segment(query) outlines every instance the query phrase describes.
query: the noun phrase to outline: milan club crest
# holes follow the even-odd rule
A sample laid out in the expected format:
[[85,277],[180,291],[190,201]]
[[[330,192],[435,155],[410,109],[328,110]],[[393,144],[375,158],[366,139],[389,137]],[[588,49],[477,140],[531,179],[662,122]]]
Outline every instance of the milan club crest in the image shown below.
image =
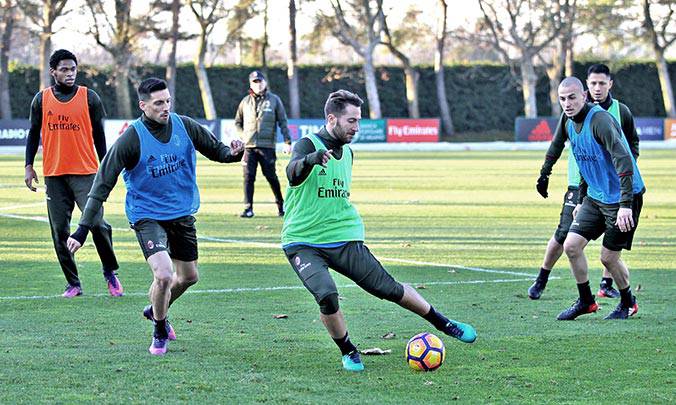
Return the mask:
[[298,266],[301,264],[301,260],[300,257],[296,256],[294,260],[295,265]]
[[147,245],[148,249],[152,250],[154,247],[155,246],[153,241],[151,240],[150,239],[147,243]]

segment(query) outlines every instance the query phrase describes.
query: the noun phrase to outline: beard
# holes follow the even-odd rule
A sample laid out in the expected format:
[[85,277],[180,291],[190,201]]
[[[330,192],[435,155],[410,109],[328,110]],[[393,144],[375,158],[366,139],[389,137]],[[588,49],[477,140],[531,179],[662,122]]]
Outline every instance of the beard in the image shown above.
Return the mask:
[[333,134],[337,140],[338,140],[346,144],[351,142],[353,137],[353,133],[352,135],[348,134],[346,130],[337,122],[334,128],[333,129]]

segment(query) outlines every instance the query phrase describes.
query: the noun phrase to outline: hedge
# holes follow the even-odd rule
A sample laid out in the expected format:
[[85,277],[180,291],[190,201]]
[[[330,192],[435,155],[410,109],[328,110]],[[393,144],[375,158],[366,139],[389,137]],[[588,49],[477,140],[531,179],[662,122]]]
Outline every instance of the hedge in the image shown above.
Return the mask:
[[[474,64],[446,66],[446,87],[455,129],[460,132],[512,131],[515,116],[523,115],[523,103],[519,87],[505,65]],[[657,72],[654,62],[630,61],[611,64],[611,70],[615,72],[613,95],[628,105],[636,116],[665,116]],[[299,66],[301,113],[302,118],[323,118],[323,104],[329,92],[342,88],[356,91],[366,101],[364,84],[359,66]],[[215,66],[207,69],[218,117],[233,118],[239,101],[247,92],[247,75],[253,68],[238,66]],[[398,67],[377,67],[377,78],[383,117],[407,117],[403,70]],[[28,117],[30,104],[39,86],[38,69],[28,66],[13,66],[10,70],[10,89],[13,115],[18,118]],[[176,112],[198,118],[205,117],[193,65],[187,64],[177,67]],[[114,90],[109,81],[111,68],[82,65],[78,77],[78,82],[95,90],[101,96],[109,118],[119,117],[115,102]],[[438,117],[434,72],[431,67],[420,67],[419,102],[422,117]],[[270,89],[281,97],[288,110],[288,86],[285,67],[270,67],[267,74]],[[537,86],[537,105],[540,116],[550,115],[548,96],[549,83],[541,70]],[[164,77],[164,66],[144,65],[135,68],[131,75],[135,81],[152,75]],[[576,63],[575,74],[579,77],[585,77],[589,63]],[[669,65],[673,85],[676,89],[676,62]],[[138,111],[135,93],[131,82],[132,111]],[[363,113],[368,116],[368,101]]]

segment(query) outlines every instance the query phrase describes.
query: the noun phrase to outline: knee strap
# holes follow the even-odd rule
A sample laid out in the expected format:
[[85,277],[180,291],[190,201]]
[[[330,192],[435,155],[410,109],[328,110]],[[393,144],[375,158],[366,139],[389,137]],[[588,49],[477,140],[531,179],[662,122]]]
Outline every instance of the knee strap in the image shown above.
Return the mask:
[[320,312],[325,315],[331,315],[335,313],[339,310],[339,303],[338,294],[334,293],[328,295],[318,302],[320,308]]

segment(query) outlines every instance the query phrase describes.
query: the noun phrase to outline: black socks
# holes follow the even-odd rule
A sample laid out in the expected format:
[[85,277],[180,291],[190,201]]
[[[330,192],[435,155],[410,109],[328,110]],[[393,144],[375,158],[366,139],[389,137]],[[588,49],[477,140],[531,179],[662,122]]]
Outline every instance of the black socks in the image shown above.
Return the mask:
[[166,323],[166,318],[162,320],[155,320],[155,328],[154,335],[156,338],[163,339],[167,339],[168,337]]
[[588,281],[584,283],[578,283],[577,286],[579,292],[580,300],[583,304],[585,304],[589,305],[595,302],[594,298],[591,291],[589,281]]
[[339,348],[341,352],[342,355],[346,355],[352,352],[357,350],[356,346],[354,346],[350,340],[347,331],[345,335],[343,338],[333,338],[334,341]]
[[613,283],[613,279],[609,277],[603,277],[600,284],[603,286],[605,285],[607,288],[611,288]]
[[541,268],[538,276],[537,279],[546,284],[548,280],[548,278],[551,272],[551,270],[548,270],[544,268]]
[[633,297],[630,286],[628,286],[624,289],[620,289],[620,300],[623,307],[629,308],[633,306],[634,302]]
[[446,318],[446,317],[438,312],[431,306],[429,312],[422,317],[433,325],[437,330],[443,331],[450,320]]

